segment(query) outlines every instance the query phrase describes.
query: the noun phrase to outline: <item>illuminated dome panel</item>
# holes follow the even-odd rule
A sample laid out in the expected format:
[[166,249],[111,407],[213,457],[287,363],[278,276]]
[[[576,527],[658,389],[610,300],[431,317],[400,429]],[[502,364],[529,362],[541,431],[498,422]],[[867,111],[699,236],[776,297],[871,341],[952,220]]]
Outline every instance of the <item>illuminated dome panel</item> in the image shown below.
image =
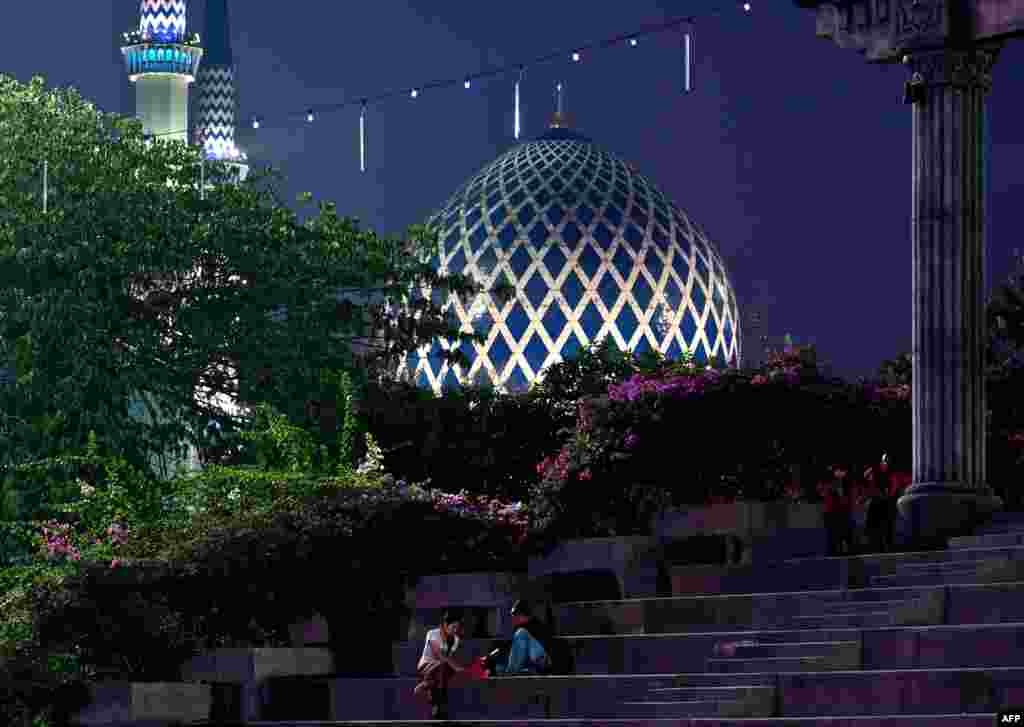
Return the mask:
[[[438,393],[443,385],[458,387],[468,382],[489,383],[502,390],[520,391],[541,378],[543,369],[566,358],[590,342],[610,336],[620,348],[638,353],[655,349],[673,359],[690,350],[698,361],[720,360],[739,366],[740,352],[739,318],[735,296],[719,252],[698,226],[634,168],[573,131],[555,127],[538,139],[512,148],[467,182],[428,223],[438,231],[440,252],[431,261],[442,272],[467,274],[485,289],[465,308],[453,295],[444,303],[464,332],[476,331],[487,336],[486,344],[464,343],[461,348],[472,364],[467,368],[442,362],[440,354],[455,344],[441,338],[405,359],[397,371]],[[515,295],[503,302],[489,292],[503,280],[515,286]]]

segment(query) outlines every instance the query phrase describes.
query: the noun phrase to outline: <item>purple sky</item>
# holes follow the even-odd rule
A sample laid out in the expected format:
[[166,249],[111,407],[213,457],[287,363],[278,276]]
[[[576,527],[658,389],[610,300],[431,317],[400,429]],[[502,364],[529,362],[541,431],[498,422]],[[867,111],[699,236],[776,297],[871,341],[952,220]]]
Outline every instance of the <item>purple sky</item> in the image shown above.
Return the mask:
[[[696,93],[682,96],[679,34],[658,35],[633,48],[607,49],[583,60],[528,70],[523,87],[524,135],[541,133],[553,109],[553,83],[563,79],[577,127],[613,153],[633,163],[706,230],[725,257],[745,321],[754,309],[761,309],[766,333],[814,343],[840,376],[873,374],[881,360],[909,350],[911,331],[911,259],[910,232],[911,112],[901,101],[905,69],[867,65],[859,55],[815,38],[813,15],[784,0],[755,0],[752,14],[731,11],[697,27]],[[490,65],[511,64],[716,6],[716,0],[615,2],[528,0],[506,3],[427,0],[360,2],[234,0],[232,22],[243,121],[258,113],[267,119],[260,131],[243,130],[238,141],[257,164],[271,162],[285,170],[293,194],[308,190],[385,234],[422,220],[464,181],[513,143],[512,77],[394,100],[368,111],[368,172],[358,172],[357,106],[322,118],[311,127],[281,117],[310,105],[337,103],[439,79],[457,78]],[[133,97],[113,36],[138,24],[136,0],[61,2],[57,23],[52,3],[18,3],[4,9],[8,32],[0,49],[0,71],[24,80],[39,72],[53,84],[73,85],[107,111],[133,112]],[[1024,41],[1008,45],[994,71],[994,90],[990,98],[991,168],[989,203],[988,283],[1006,278],[1013,248],[1024,247],[1014,215],[1024,197]],[[201,31],[202,1],[192,0],[190,29]],[[748,326],[744,349],[749,355],[755,343]]]

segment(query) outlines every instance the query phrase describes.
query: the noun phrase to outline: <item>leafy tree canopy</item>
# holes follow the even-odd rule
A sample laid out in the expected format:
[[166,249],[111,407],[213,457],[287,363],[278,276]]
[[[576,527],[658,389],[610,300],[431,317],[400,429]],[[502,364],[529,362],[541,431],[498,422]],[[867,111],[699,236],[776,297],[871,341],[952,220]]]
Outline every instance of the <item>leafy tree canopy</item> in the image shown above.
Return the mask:
[[[128,456],[179,450],[209,418],[230,416],[217,402],[248,392],[274,402],[302,401],[331,375],[351,371],[357,381],[441,333],[452,340],[483,340],[478,334],[461,334],[439,305],[448,297],[416,295],[425,285],[467,296],[479,289],[462,275],[441,279],[425,261],[436,248],[436,236],[424,226],[411,227],[404,239],[379,237],[324,202],[305,223],[278,197],[279,177],[272,169],[231,182],[231,168],[206,161],[205,179],[223,182],[200,189],[199,150],[183,143],[146,139],[138,122],[98,111],[72,88],[49,88],[41,77],[24,83],[0,74],[0,345],[5,359],[16,361],[17,383],[0,394],[0,465],[84,447],[90,430],[96,430],[104,450]],[[132,394],[159,402],[160,418],[147,422],[131,417],[127,403]],[[44,212],[44,162],[48,195]]]

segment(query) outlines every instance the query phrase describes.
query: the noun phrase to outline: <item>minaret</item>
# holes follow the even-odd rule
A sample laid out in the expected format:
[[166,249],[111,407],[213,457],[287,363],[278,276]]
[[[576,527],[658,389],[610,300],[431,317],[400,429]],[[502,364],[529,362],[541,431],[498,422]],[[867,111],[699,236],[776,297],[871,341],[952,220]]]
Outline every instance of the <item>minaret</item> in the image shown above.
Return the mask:
[[234,78],[234,65],[231,43],[228,4],[227,0],[207,0],[204,32],[206,37],[206,48],[203,65],[197,76],[197,115],[193,136],[194,142],[204,150],[206,158],[231,161],[242,161],[244,157],[235,145],[236,111],[236,94]]
[[143,123],[144,133],[165,140],[188,141],[188,85],[193,82],[203,54],[198,35],[186,37],[186,0],[141,0],[139,29],[125,34],[122,49],[129,78],[136,86],[136,117]]

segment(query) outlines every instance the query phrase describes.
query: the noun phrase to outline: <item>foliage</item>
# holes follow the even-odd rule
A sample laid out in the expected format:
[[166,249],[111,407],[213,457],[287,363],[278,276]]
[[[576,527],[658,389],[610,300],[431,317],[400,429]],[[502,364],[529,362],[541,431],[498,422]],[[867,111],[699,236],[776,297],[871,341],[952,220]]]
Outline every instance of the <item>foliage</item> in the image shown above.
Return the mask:
[[608,385],[619,382],[637,371],[637,364],[629,354],[619,350],[611,337],[605,337],[600,343],[593,342],[570,357],[545,369],[543,379],[532,386],[529,393],[531,399],[556,416],[561,427],[571,427],[575,419],[577,402],[582,398],[606,393]]
[[558,424],[543,405],[522,394],[503,394],[473,388],[447,392],[437,398],[409,384],[395,383],[380,387],[371,387],[365,400],[364,410],[368,428],[373,431],[382,448],[385,468],[399,478],[422,480],[428,477],[448,489],[463,488],[471,492],[515,500],[527,497],[529,482],[536,479],[534,465],[538,456],[558,443]]
[[670,365],[654,354],[636,358],[619,351],[608,337],[602,343],[592,343],[568,359],[545,369],[543,380],[526,393],[499,393],[489,386],[469,386],[443,390],[441,397],[434,397],[429,391],[403,381],[370,388],[364,403],[368,426],[379,438],[385,453],[385,467],[397,476],[415,480],[430,477],[441,484],[462,486],[472,492],[518,500],[527,498],[531,487],[537,483],[536,462],[546,453],[562,445],[571,430],[576,402],[582,396],[604,391],[608,385],[637,370],[651,370]]
[[648,529],[651,515],[667,505],[692,505],[732,499],[778,500],[791,480],[794,464],[802,467],[808,487],[832,464],[871,463],[885,450],[892,459],[902,459],[901,442],[909,443],[910,410],[907,389],[825,382],[816,370],[815,359],[797,348],[772,357],[763,370],[716,369],[685,362],[664,365],[652,373],[635,373],[620,384],[609,385],[605,394],[581,400],[574,428],[566,444],[537,465],[542,478],[529,499],[534,536],[550,543],[566,537],[643,534]]
[[[412,226],[404,240],[378,237],[324,202],[305,223],[278,199],[276,172],[251,173],[244,183],[220,184],[202,194],[197,179],[200,150],[180,143],[144,140],[140,123],[100,113],[73,89],[51,89],[39,77],[26,84],[0,75],[0,155],[5,161],[0,183],[0,333],[5,354],[17,354],[18,380],[5,399],[0,462],[36,461],[85,446],[87,432],[94,431],[110,452],[151,473],[150,455],[182,454],[210,419],[238,421],[246,415],[224,411],[221,401],[268,402],[297,422],[308,399],[321,385],[323,371],[359,373],[352,346],[380,331],[380,343],[366,355],[366,364],[399,356],[438,334],[454,340],[481,340],[478,334],[461,334],[433,301],[414,294],[420,283],[468,296],[478,287],[463,276],[441,277],[424,261],[437,245],[434,231]],[[148,402],[154,421],[140,421],[126,406],[133,396]],[[46,162],[50,197],[45,214],[40,200],[42,163]],[[207,162],[208,179],[221,180],[229,170]]]

